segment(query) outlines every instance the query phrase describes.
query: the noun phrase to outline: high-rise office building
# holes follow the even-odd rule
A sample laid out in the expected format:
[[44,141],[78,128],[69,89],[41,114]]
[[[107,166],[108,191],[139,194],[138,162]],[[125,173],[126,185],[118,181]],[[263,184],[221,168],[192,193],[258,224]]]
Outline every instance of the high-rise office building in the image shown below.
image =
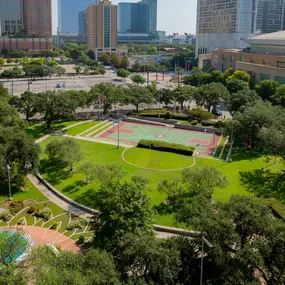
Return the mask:
[[118,32],[121,33],[147,33],[149,32],[148,27],[148,8],[147,4],[137,3],[119,3],[118,6]]
[[284,8],[285,2],[284,0],[259,0],[258,2],[257,13],[256,26],[257,30],[261,32],[262,33],[270,33],[279,31],[285,29],[284,23],[283,22],[283,18],[285,22],[285,12]]
[[17,34],[22,33],[24,28],[23,17],[23,0],[0,0],[0,36],[2,35],[6,35]]
[[58,22],[59,28],[58,26],[59,33],[60,35],[71,36],[77,36],[79,32],[78,17],[79,13],[82,11],[86,10],[90,4],[97,4],[98,0],[58,0]]
[[23,0],[24,28],[25,35],[29,37],[52,37],[52,25],[51,4],[51,0]]
[[104,52],[109,54],[114,53],[118,50],[116,49],[117,41],[117,6],[112,4],[110,0],[103,0],[95,4],[89,5],[87,12],[87,19],[88,41],[88,49],[94,51],[96,59]]
[[83,10],[85,11],[81,11],[78,16],[78,26],[79,26],[78,41],[80,43],[87,43],[87,10]]
[[148,33],[151,35],[156,35],[157,29],[157,0],[143,0],[137,3],[142,4],[146,4],[147,6],[148,20],[147,18],[148,24]]
[[210,53],[213,49],[220,48],[245,48],[246,46],[245,39],[255,35],[256,29],[256,18],[257,4],[258,0],[198,0],[197,5],[197,16],[196,39],[196,55]]

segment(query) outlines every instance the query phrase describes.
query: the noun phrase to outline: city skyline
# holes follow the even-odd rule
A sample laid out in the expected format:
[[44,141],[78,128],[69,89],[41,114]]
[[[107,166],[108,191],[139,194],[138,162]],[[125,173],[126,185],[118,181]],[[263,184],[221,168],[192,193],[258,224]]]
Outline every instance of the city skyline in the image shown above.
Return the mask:
[[[177,33],[182,34],[186,32],[196,34],[196,20],[197,0],[190,1],[188,0],[158,0],[158,30],[165,30],[167,34]],[[52,0],[53,22],[53,34],[56,34],[58,24],[57,7],[57,0]],[[113,0],[112,3],[117,5],[120,2],[135,3],[139,1],[134,0]],[[173,11],[179,8],[179,10],[176,14],[179,21],[170,20],[173,15]]]

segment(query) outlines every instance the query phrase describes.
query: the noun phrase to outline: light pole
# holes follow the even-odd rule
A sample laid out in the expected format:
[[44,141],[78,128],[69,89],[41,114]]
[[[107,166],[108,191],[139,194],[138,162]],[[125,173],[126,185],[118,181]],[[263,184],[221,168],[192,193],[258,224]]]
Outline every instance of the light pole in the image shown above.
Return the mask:
[[203,285],[203,266],[204,250],[204,243],[206,243],[211,249],[213,246],[207,239],[206,240],[202,234],[202,244],[201,259],[201,266],[200,281],[200,285]]
[[11,168],[10,165],[5,166],[7,167],[8,178],[9,190],[9,200],[11,201],[12,200],[11,189],[10,176],[10,172]]

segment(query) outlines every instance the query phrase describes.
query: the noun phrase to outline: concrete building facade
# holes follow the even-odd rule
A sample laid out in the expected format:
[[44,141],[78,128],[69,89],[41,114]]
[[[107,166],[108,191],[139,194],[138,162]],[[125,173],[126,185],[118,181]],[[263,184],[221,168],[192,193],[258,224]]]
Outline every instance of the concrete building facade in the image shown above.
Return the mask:
[[216,69],[223,71],[233,67],[236,70],[243,70],[248,72],[257,82],[268,79],[275,80],[281,84],[285,84],[285,31],[281,31],[275,33],[262,35],[247,39],[245,40],[251,47],[247,49],[219,49],[213,50],[211,54],[199,55],[199,68],[201,68],[205,65],[210,64]]
[[258,0],[198,0],[197,5],[197,16],[196,39],[196,55],[211,53],[212,50],[218,48],[245,48],[246,46],[245,39],[255,35],[256,27],[256,9]]
[[88,49],[94,51],[96,59],[103,53],[113,54],[112,53],[117,53],[117,6],[112,4],[110,0],[104,0],[94,4],[90,5],[87,10],[87,19],[88,41]]

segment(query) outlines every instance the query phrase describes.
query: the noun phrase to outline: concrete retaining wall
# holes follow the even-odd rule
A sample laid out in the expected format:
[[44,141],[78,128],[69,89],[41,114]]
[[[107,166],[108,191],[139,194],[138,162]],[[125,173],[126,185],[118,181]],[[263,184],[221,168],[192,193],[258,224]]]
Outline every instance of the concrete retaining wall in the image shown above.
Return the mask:
[[69,198],[57,190],[51,185],[39,174],[36,175],[36,176],[39,181],[50,191],[59,198],[70,205],[79,209],[82,211],[86,212],[88,214],[94,215],[98,215],[99,211],[95,210],[81,204],[80,204],[73,200]]
[[168,124],[173,125],[177,123],[177,121],[164,119],[150,117],[136,116],[132,116],[132,117],[140,120],[147,121],[157,122],[163,124]]
[[128,117],[124,117],[121,119],[125,122],[134,123],[140,124],[144,124],[158,126],[164,126],[161,124],[149,121],[145,121],[141,120]]

